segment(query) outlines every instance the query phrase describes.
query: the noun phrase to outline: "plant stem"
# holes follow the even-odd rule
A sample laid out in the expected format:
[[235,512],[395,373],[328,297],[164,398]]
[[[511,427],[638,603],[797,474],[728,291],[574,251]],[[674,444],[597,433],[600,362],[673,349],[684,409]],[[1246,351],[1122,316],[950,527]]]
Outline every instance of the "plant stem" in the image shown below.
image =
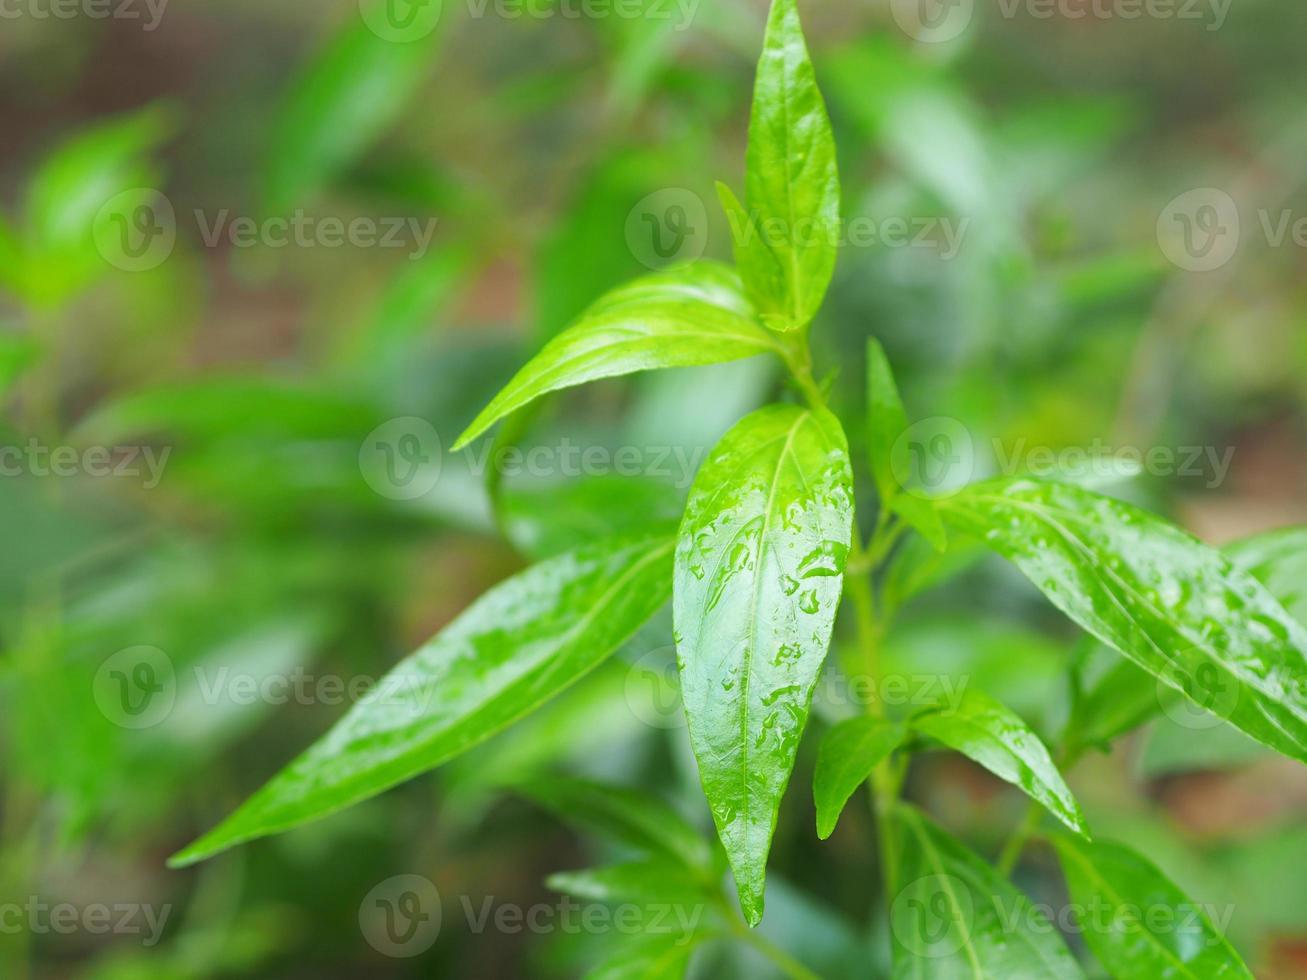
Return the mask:
[[1042,815],[1042,805],[1031,800],[1020,824],[1008,838],[1004,845],[996,862],[996,868],[1000,876],[1005,878],[1010,876],[1026,845],[1037,828]]

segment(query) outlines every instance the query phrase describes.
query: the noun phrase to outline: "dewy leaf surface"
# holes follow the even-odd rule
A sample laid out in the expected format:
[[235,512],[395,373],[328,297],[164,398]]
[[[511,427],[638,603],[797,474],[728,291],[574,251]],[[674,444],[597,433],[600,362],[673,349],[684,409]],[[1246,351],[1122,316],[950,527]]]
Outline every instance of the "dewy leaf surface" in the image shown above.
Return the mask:
[[976,484],[938,504],[946,521],[979,538],[1010,560],[1069,618],[1162,681],[1265,744],[1300,761],[1307,761],[1307,712],[1300,693],[1307,670],[1307,632],[1254,577],[1236,567],[1231,559],[1163,520],[1131,506],[1072,485],[1019,478]]
[[1111,975],[1122,980],[1252,980],[1253,975],[1201,908],[1187,898],[1156,866],[1129,848],[1110,842],[1085,843],[1059,834],[1053,840],[1065,874],[1071,901],[1089,916],[1081,930],[1086,944]]
[[766,324],[778,330],[790,330],[805,326],[818,311],[833,273],[840,234],[840,190],[833,133],[805,43],[795,0],[773,0],[757,74],[749,130],[745,196],[752,230],[760,234],[775,260],[770,265],[748,258],[757,252],[751,248],[742,257],[739,237],[752,231],[750,227],[735,228],[741,272]]
[[461,448],[501,418],[546,393],[591,381],[652,369],[704,365],[743,358],[778,350],[775,338],[758,323],[733,270],[717,263],[705,262],[661,272],[638,279],[603,296],[574,325],[563,331],[526,364],[468,427],[452,448]]
[[1086,834],[1085,820],[1079,806],[1055,765],[1045,745],[1020,717],[992,697],[974,688],[967,688],[956,706],[928,710],[913,717],[911,725],[914,729],[964,754],[1003,779],[1019,787],[1077,833]]
[[830,836],[847,801],[878,764],[890,755],[903,739],[904,731],[901,726],[885,719],[863,716],[846,720],[832,727],[822,740],[814,775],[814,797],[818,838],[825,840]]
[[669,598],[673,542],[664,538],[641,537],[594,544],[532,566],[486,593],[432,640],[400,664],[317,743],[260,790],[223,824],[174,858],[174,865],[190,864],[245,841],[292,828],[349,806],[436,766],[498,732],[578,680],[631,635]]
[[852,532],[852,478],[845,437],[835,416],[790,405],[771,405],[748,416],[727,433],[698,474],[688,500],[676,553],[674,612],[683,699],[703,787],[733,870],[746,917],[754,924],[761,919],[766,860],[777,814],[808,714],[812,692],[828,648]]
[[907,804],[898,804],[891,813],[900,859],[898,889],[889,902],[894,980],[1012,980],[1016,978],[1082,979],[1084,974],[1061,939],[1055,926],[1018,890],[970,850]]

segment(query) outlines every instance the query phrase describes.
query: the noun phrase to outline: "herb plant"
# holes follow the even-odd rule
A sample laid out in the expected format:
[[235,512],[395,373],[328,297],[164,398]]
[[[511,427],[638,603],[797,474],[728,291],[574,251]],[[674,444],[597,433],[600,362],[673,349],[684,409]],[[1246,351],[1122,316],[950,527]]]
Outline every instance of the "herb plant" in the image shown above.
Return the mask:
[[[179,867],[331,814],[440,765],[523,718],[598,666],[671,600],[682,704],[719,848],[652,793],[567,779],[535,780],[514,788],[554,812],[623,841],[646,856],[637,862],[557,875],[550,884],[585,899],[652,895],[705,904],[712,913],[680,932],[653,931],[627,941],[595,976],[680,977],[698,944],[724,937],[756,946],[790,977],[813,975],[792,956],[751,930],[763,920],[768,852],[822,671],[850,686],[882,676],[881,645],[905,599],[952,574],[986,547],[1009,561],[1087,636],[1068,662],[1071,709],[1057,745],[1047,746],[1012,709],[975,687],[957,699],[890,714],[877,700],[822,731],[812,789],[819,837],[826,838],[864,783],[876,816],[880,898],[896,976],[1071,977],[1083,975],[1082,959],[1008,878],[1029,843],[1039,840],[1058,858],[1074,901],[1108,909],[1106,926],[1085,930],[1086,949],[1111,976],[1130,978],[1252,976],[1206,915],[1179,917],[1188,900],[1153,862],[1128,845],[1096,838],[1061,772],[1157,712],[1160,698],[1191,701],[1287,757],[1307,762],[1307,712],[1296,687],[1307,674],[1307,629],[1285,609],[1284,564],[1304,552],[1307,534],[1292,528],[1217,551],[1160,518],[1068,479],[1011,476],[945,489],[927,465],[952,451],[945,437],[916,438],[883,349],[868,339],[865,418],[840,418],[832,410],[808,341],[836,264],[841,215],[835,142],[793,0],[774,0],[756,78],[743,197],[718,184],[735,245],[735,268],[705,261],[648,275],[606,294],[522,368],[460,436],[458,449],[551,392],[618,375],[757,357],[777,358],[789,377],[787,396],[740,419],[699,468],[679,525],[592,543],[536,564],[489,591],[407,660],[329,732],[224,822],[172,859]],[[939,747],[963,754],[1029,796],[1029,812],[992,865],[903,796],[913,756]],[[848,432],[858,434],[876,493],[856,492]],[[841,608],[857,654],[826,663]],[[1171,927],[1129,920],[1130,910],[1146,905],[1175,909]],[[726,866],[733,878],[739,913],[720,888]]]

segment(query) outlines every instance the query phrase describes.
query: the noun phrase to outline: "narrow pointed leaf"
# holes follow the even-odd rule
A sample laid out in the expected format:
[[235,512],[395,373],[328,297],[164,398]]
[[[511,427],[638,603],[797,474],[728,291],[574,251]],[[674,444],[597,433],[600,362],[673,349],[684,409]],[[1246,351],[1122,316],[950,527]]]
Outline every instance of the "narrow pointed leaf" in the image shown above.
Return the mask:
[[598,902],[638,902],[675,906],[690,915],[696,907],[701,911],[708,902],[714,900],[718,882],[695,876],[684,865],[665,858],[658,858],[550,875],[545,884],[550,888],[576,898]]
[[894,980],[1011,980],[1016,977],[1073,979],[1085,976],[1058,934],[1056,927],[1019,891],[968,848],[906,804],[898,804],[891,813],[900,857],[898,885],[890,904]]
[[1113,977],[1123,980],[1252,980],[1253,975],[1202,908],[1189,900],[1155,865],[1129,848],[1112,842],[1088,843],[1057,834],[1053,840],[1065,874],[1072,903],[1089,912],[1083,924],[1084,942]]
[[1053,761],[1045,745],[1020,717],[992,697],[974,688],[967,688],[955,706],[930,709],[915,716],[910,723],[913,729],[964,754],[1003,779],[1022,789],[1073,830],[1082,835],[1087,833],[1083,813]]
[[1010,560],[1073,621],[1163,682],[1265,744],[1300,761],[1307,761],[1307,708],[1299,694],[1301,677],[1307,676],[1307,628],[1295,620],[1257,579],[1237,567],[1229,558],[1152,514],[1073,485],[1018,478],[976,484],[939,503],[946,521],[979,538]]
[[734,360],[777,350],[775,338],[759,325],[733,271],[717,263],[704,262],[646,276],[601,297],[574,325],[561,332],[525,365],[458,438],[453,449],[464,447],[498,420],[544,394],[599,379],[653,369],[702,365]]
[[765,323],[776,330],[794,330],[807,324],[818,311],[834,271],[840,232],[840,190],[833,133],[804,40],[795,0],[774,0],[758,67],[749,130],[745,198],[752,224],[760,231],[775,260],[768,266],[746,261],[740,271]]
[[870,717],[856,717],[840,723],[827,732],[821,743],[814,775],[814,797],[818,838],[825,840],[831,835],[843,809],[854,792],[870,775],[873,769],[893,752],[903,738],[903,728],[885,719]]
[[638,629],[669,597],[672,543],[662,538],[638,538],[595,544],[535,565],[490,590],[426,645],[398,666],[324,737],[253,796],[223,824],[173,858],[175,867],[193,863],[240,843],[295,827],[349,806],[430,769],[493,735],[581,678]]
[[560,818],[583,829],[624,843],[641,850],[665,855],[691,867],[706,868],[712,862],[707,840],[677,812],[655,796],[637,790],[576,779],[550,777],[519,784],[516,789]]
[[838,606],[852,528],[852,480],[845,437],[834,415],[777,404],[752,413],[727,433],[700,471],[691,490],[677,546],[674,607],[683,700],[703,787],[734,873],[746,917],[753,924],[762,917],[764,869],[780,801],[788,782]]

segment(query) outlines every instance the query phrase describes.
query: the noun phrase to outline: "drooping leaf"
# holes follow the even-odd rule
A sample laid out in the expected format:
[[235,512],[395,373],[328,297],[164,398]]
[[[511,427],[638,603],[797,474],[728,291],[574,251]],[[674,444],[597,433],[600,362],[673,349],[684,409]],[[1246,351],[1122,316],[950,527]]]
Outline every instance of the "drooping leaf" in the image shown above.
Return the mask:
[[572,778],[550,777],[531,780],[515,787],[519,792],[548,809],[561,819],[591,832],[622,842],[640,850],[669,857],[683,865],[695,868],[704,868],[710,865],[711,855],[706,839],[677,812],[655,796],[637,790]]
[[907,804],[899,804],[891,811],[900,863],[896,890],[889,904],[895,980],[926,978],[933,980],[1010,980],[1017,977],[1081,978],[1085,975],[1060,938],[1054,925],[1019,891],[961,843]]
[[[1072,735],[1084,745],[1106,744],[1118,736],[1137,727],[1158,713],[1166,696],[1148,674],[1130,662],[1118,660],[1114,666],[1098,675],[1083,695]],[[1291,527],[1256,535],[1230,543],[1222,549],[1237,566],[1261,581],[1290,614],[1307,626],[1307,528]],[[1199,751],[1203,742],[1194,742]]]
[[746,917],[753,924],[762,918],[764,870],[780,802],[788,782],[835,617],[852,530],[852,480],[845,436],[833,415],[788,405],[773,405],[749,415],[726,434],[698,473],[689,497],[677,547],[674,604],[682,694],[704,791],[732,866]]
[[833,727],[822,740],[814,775],[814,796],[818,837],[824,841],[830,836],[846,803],[879,763],[889,756],[902,740],[904,732],[901,726],[884,719],[865,716],[849,719]]
[[1189,900],[1156,866],[1135,851],[1117,843],[1101,841],[1092,844],[1059,834],[1053,837],[1073,903],[1087,911],[1082,933],[1086,944],[1113,977],[1126,980],[1251,980],[1253,975],[1229,943],[1214,926],[1203,907]]
[[818,311],[834,271],[840,233],[840,192],[834,139],[803,36],[796,0],[773,0],[757,74],[749,130],[745,197],[749,223],[733,230],[738,241],[742,235],[760,234],[771,262],[757,261],[760,251],[754,245],[737,246],[737,260],[751,297],[756,301],[764,323],[777,330],[791,330],[805,326]]
[[1215,711],[1254,738],[1291,757],[1307,762],[1307,708],[1299,697],[1300,679],[1307,674],[1307,629],[1291,617],[1262,584],[1223,555],[1179,529],[1137,508],[1068,484],[1019,479],[1001,479],[971,486],[939,503],[946,521],[976,536],[1016,564],[1051,601],[1081,627],[1205,709]]
[[1043,743],[1018,715],[982,691],[968,687],[955,705],[928,709],[914,716],[911,721],[911,728],[964,754],[1008,782],[1019,787],[1077,833],[1087,835],[1083,814]]
[[881,499],[881,506],[891,508],[906,520],[939,552],[947,549],[947,540],[943,525],[932,501],[910,494],[901,494],[902,487],[893,467],[894,446],[908,429],[908,418],[886,355],[878,340],[869,337],[867,345],[867,388],[868,434],[871,470]]
[[322,739],[267,784],[224,823],[172,859],[177,866],[193,863],[240,843],[297,826],[354,804],[431,768],[493,735],[576,681],[603,660],[665,602],[668,597],[672,543],[659,537],[602,542],[536,565],[493,588],[427,644],[393,670]]
[[537,356],[527,363],[466,429],[452,448],[462,448],[498,420],[545,393],[595,380],[659,368],[694,366],[733,360],[777,350],[775,341],[756,321],[734,273],[722,265],[704,262],[646,276],[603,296],[572,326],[548,343]]

